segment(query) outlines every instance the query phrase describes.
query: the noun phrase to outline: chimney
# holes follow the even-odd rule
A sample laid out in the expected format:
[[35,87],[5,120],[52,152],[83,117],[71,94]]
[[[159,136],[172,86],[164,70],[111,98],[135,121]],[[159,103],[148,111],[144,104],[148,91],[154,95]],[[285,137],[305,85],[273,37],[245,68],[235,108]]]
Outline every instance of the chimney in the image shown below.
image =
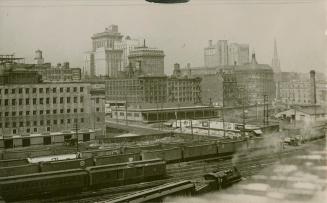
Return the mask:
[[315,72],[316,71],[312,70],[310,72],[310,82],[312,97],[311,96],[312,104],[316,105],[317,101],[316,100],[316,85]]
[[212,45],[212,40],[209,40],[209,47],[213,46]]

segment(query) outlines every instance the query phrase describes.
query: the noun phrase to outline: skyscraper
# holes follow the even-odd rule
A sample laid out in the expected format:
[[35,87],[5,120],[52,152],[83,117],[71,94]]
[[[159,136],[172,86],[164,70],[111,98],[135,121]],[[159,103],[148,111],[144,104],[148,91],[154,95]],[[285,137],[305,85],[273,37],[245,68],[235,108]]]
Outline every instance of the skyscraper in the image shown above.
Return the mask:
[[274,72],[277,73],[281,72],[280,63],[278,56],[277,47],[277,43],[275,38],[274,43],[274,55],[272,61],[272,67]]

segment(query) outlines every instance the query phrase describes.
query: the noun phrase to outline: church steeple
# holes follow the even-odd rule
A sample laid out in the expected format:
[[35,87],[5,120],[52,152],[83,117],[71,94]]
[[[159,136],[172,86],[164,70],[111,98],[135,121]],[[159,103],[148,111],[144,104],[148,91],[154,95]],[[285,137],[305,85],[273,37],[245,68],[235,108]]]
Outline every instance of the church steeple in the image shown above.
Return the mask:
[[272,61],[272,65],[271,63],[274,72],[281,72],[280,66],[280,62],[278,57],[277,44],[276,39],[274,39],[274,55]]

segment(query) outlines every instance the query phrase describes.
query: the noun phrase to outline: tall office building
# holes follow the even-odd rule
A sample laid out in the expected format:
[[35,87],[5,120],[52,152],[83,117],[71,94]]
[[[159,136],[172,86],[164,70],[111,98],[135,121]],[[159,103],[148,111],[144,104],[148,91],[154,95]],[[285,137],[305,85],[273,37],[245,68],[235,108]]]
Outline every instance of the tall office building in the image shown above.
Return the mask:
[[212,43],[212,40],[209,41],[209,46],[204,49],[204,57],[205,67],[213,67],[231,65],[243,65],[249,63],[249,45],[247,44],[230,43],[229,44],[227,40],[220,40],[215,44]]
[[144,44],[142,47],[138,47],[132,50],[129,55],[129,61],[134,70],[140,74],[144,75],[155,76],[160,76],[164,75],[164,56],[165,56],[163,51],[155,48],[151,48],[147,47],[144,42]]
[[123,50],[121,47],[123,36],[118,31],[118,25],[112,25],[106,28],[104,32],[94,34],[91,38],[92,40],[92,51],[87,52],[85,62],[85,72],[91,76],[102,76],[117,77],[118,73],[122,68],[123,62]]

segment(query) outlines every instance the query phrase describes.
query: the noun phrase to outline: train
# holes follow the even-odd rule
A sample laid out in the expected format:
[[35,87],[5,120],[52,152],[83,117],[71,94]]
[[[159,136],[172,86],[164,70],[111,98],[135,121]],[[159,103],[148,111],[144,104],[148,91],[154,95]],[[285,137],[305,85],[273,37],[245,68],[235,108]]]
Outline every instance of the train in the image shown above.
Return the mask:
[[153,160],[129,162],[129,163],[112,164],[99,166],[86,167],[85,169],[74,169],[46,172],[4,177],[0,177],[0,194],[5,200],[10,201],[48,195],[69,193],[88,190],[98,188],[116,186],[153,180],[164,178],[166,177],[166,162],[160,159],[153,159]]
[[211,181],[208,186],[212,190],[219,190],[224,189],[242,180],[242,176],[238,169],[234,166],[233,169],[230,169],[222,171],[214,171],[211,173],[205,174],[204,177],[205,180]]

